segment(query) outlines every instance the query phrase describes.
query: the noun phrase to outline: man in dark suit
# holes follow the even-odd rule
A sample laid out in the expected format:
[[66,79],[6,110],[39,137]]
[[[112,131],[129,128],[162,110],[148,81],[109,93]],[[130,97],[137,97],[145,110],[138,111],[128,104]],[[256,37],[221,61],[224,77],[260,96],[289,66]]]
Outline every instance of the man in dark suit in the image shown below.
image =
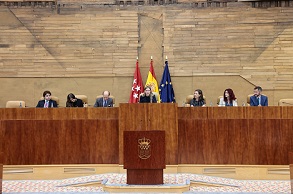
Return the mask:
[[109,99],[110,93],[109,91],[105,91],[102,93],[103,97],[97,99],[94,105],[94,107],[113,107],[113,100],[114,99],[110,98]]
[[256,86],[254,89],[254,95],[250,97],[250,106],[268,106],[268,100],[267,96],[261,95],[262,89],[260,86]]
[[49,91],[44,91],[43,94],[44,100],[40,100],[37,105],[36,107],[41,108],[46,108],[57,107],[57,102],[51,99],[51,92]]

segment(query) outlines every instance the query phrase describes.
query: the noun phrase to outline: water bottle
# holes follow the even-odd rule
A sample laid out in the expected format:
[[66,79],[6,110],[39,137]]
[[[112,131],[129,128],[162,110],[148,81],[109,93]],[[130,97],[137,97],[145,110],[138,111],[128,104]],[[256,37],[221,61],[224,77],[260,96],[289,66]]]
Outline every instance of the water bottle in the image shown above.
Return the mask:
[[185,102],[183,101],[182,107],[185,107]]
[[53,101],[51,104],[51,108],[55,107],[53,105]]
[[20,108],[22,108],[22,102],[20,102],[19,107]]
[[83,106],[83,107],[87,107],[87,105],[84,101]]
[[210,103],[210,107],[214,106],[213,105],[212,100]]
[[243,101],[242,106],[246,106],[245,101],[244,103]]

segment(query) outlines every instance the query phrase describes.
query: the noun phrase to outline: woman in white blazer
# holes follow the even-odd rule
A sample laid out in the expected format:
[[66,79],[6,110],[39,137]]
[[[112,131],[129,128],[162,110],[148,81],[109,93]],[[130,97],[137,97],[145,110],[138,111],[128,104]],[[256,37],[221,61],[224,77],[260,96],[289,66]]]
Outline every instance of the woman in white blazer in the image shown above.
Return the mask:
[[237,102],[237,98],[236,98],[232,89],[229,88],[224,91],[224,95],[223,96],[225,97],[220,98],[220,101],[218,106],[238,106]]

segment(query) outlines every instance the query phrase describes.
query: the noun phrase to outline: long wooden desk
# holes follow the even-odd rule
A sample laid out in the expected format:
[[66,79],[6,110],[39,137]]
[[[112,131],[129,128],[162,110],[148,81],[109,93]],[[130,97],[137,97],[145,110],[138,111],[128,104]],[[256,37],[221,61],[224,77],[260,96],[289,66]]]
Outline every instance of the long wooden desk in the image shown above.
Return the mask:
[[186,107],[179,107],[175,104],[121,104],[117,108],[57,108],[53,109],[33,108],[0,109],[0,134],[3,133],[3,164],[8,165],[74,164],[121,164],[123,153],[121,135],[124,130],[166,130],[166,164],[227,164],[250,165],[288,165],[288,152],[293,150],[293,107],[202,107],[196,108]]
[[3,132],[2,121],[0,121],[0,194],[2,194],[2,185],[3,169],[3,147],[2,149],[3,141]]

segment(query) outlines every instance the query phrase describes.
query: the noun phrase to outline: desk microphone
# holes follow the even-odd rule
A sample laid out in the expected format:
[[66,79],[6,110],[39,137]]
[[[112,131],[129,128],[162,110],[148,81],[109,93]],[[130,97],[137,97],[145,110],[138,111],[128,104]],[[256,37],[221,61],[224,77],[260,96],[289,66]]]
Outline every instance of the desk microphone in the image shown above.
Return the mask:
[[283,104],[292,105],[293,107],[293,103],[283,102],[282,101]]

